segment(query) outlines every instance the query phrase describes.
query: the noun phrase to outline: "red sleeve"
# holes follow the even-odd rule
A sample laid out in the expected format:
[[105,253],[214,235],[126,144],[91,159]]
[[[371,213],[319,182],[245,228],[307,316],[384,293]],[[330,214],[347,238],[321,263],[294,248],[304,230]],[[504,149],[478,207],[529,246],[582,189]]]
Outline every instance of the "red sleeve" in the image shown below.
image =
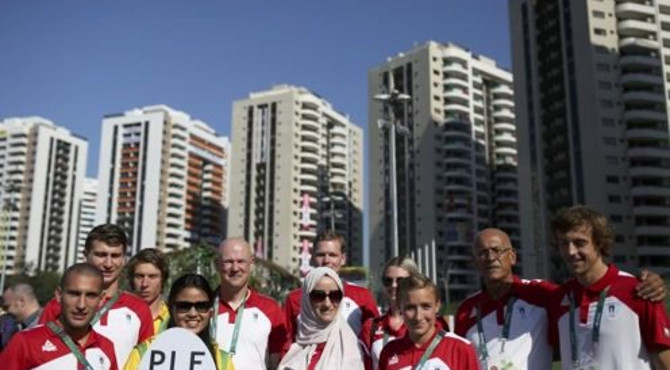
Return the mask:
[[363,348],[364,362],[366,370],[372,369],[371,346],[372,339],[371,336],[371,332],[374,318],[370,318],[364,322],[361,331],[359,335],[360,342]]
[[391,346],[387,344],[382,350],[380,354],[378,365],[378,369],[376,370],[387,370],[388,359]]
[[139,334],[138,343],[142,343],[152,337],[154,334],[153,315],[152,317],[151,311],[148,305],[144,304],[138,306],[138,312],[137,312],[141,322],[140,330]]
[[457,357],[459,362],[457,369],[475,370],[479,370],[479,364],[475,350],[473,346],[469,345],[464,345],[459,352],[460,352]]
[[27,359],[28,361],[28,353],[26,350],[26,345],[24,337],[21,333],[16,333],[2,352],[0,352],[0,361],[3,365],[2,370],[23,370],[28,369]]
[[61,309],[59,303],[56,298],[52,298],[45,306],[40,317],[38,321],[39,324],[45,324],[48,322],[57,320],[60,314]]
[[670,348],[670,320],[666,312],[664,304],[659,302],[655,303],[648,301],[643,301],[644,309],[644,313],[641,321],[640,322],[640,330],[645,344],[649,351],[650,352],[656,352],[668,349]]
[[364,298],[361,309],[362,311],[361,322],[364,323],[369,319],[379,317],[380,315],[377,305],[369,290],[365,289]]
[[454,318],[454,333],[464,338],[468,329],[467,325],[468,317],[468,310],[462,303],[458,308],[456,314]]
[[287,341],[288,343],[286,325],[281,310],[277,304],[273,302],[271,312],[268,313],[272,324],[271,332],[268,339],[269,341],[268,345],[269,353],[272,354],[281,353],[288,348]]
[[292,291],[287,295],[283,309],[284,313],[284,317],[285,329],[287,333],[287,341],[291,343],[295,341],[296,333],[296,325],[297,317],[300,311],[300,294],[295,294],[296,291],[300,292],[300,288]]

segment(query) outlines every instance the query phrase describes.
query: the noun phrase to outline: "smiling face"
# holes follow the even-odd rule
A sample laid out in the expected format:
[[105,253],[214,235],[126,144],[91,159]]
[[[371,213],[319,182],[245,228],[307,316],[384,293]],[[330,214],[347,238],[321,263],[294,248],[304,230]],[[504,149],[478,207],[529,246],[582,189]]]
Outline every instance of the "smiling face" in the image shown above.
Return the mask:
[[589,226],[581,226],[581,227],[571,230],[563,235],[556,238],[560,253],[570,271],[577,276],[583,276],[589,273],[596,265],[604,263],[602,254],[595,244],[592,235],[591,230]]
[[61,306],[61,312],[60,319],[67,331],[77,331],[87,328],[97,310],[99,304],[102,298],[103,283],[99,277],[89,274],[79,274],[75,273],[66,279],[64,286],[56,289],[56,297]]
[[123,245],[109,245],[105,242],[95,240],[92,244],[90,249],[86,255],[86,261],[99,269],[103,276],[105,289],[117,283],[122,272],[126,261],[124,253],[124,249]]
[[513,278],[513,273],[512,268],[516,262],[516,254],[507,235],[503,232],[495,229],[487,229],[477,234],[473,248],[474,263],[481,277],[486,281],[494,281],[499,282],[509,280]]
[[432,335],[435,325],[436,318],[440,308],[440,304],[433,290],[429,287],[407,291],[402,297],[401,308],[404,321],[407,326],[409,335],[413,342],[419,342],[420,340]]
[[162,277],[161,272],[153,263],[140,263],[135,266],[132,276],[132,286],[134,291],[145,301],[150,304],[158,299],[159,299],[162,289]]
[[384,291],[391,304],[395,304],[397,299],[397,294],[398,282],[407,277],[411,275],[409,272],[403,268],[398,266],[388,266],[386,269],[382,278],[382,282],[384,287]]
[[236,239],[232,239],[223,243],[220,248],[219,265],[219,272],[221,280],[221,284],[222,288],[236,291],[245,287],[248,282],[253,264],[253,259],[250,248],[246,242]]
[[174,302],[170,308],[170,312],[176,326],[190,330],[197,335],[207,328],[209,321],[213,314],[213,309],[207,295],[203,290],[193,287],[186,287],[176,295]]
[[[324,276],[316,283],[311,293],[318,292],[324,292],[329,295],[324,298],[320,297],[310,298],[310,302],[313,310],[317,318],[322,322],[327,324],[333,321],[336,317],[341,301],[341,292],[336,282],[328,276]],[[340,299],[334,299],[333,296],[339,296]],[[311,297],[317,294],[310,294]]]

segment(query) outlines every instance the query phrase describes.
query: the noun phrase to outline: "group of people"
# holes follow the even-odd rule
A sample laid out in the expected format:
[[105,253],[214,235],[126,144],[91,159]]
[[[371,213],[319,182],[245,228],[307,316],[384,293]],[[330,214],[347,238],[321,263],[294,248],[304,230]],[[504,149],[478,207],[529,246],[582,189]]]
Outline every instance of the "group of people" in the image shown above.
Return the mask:
[[[517,257],[508,235],[497,229],[483,229],[475,236],[472,250],[474,264],[482,280],[482,290],[467,298],[457,310],[453,332],[441,313],[440,292],[434,282],[420,274],[415,263],[407,257],[394,257],[386,263],[381,276],[386,310],[381,316],[372,294],[366,288],[343,281],[337,273],[346,262],[346,241],[332,230],[318,236],[313,249],[313,269],[306,275],[302,287],[289,293],[283,306],[250,288],[249,279],[255,261],[249,243],[240,238],[225,239],[218,248],[219,287],[213,288],[203,276],[191,273],[178,277],[169,288],[166,302],[163,298],[169,271],[163,254],[154,248],[143,249],[126,264],[126,235],[117,225],[103,224],[90,231],[85,246],[86,261],[67,268],[51,301],[42,309],[15,299],[33,291],[24,285],[11,286],[5,293],[7,309],[20,325],[0,356],[0,368],[9,370],[40,369],[137,369],[156,338],[168,328],[181,327],[197,335],[207,347],[217,369],[345,370],[458,369],[551,369],[552,361],[560,356],[563,369],[670,369],[670,323],[663,302],[667,290],[660,276],[643,270],[639,279],[606,262],[613,246],[613,233],[604,215],[578,205],[560,212],[551,224],[553,239],[573,278],[560,286],[546,281],[521,279],[512,272]],[[132,292],[121,291],[120,284],[125,269]]]

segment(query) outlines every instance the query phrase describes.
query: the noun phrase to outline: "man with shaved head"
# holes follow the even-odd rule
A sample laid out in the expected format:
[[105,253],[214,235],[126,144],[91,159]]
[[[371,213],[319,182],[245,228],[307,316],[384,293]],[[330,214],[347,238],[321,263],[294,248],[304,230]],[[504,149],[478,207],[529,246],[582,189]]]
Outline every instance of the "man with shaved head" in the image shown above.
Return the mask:
[[243,238],[229,238],[220,243],[217,262],[221,283],[215,305],[215,314],[212,327],[212,334],[224,356],[231,356],[236,369],[255,370],[275,369],[280,359],[282,348],[286,340],[286,330],[281,308],[274,300],[250,289],[249,284],[250,275],[254,264],[254,260],[250,245]]
[[7,312],[11,314],[17,319],[19,330],[24,330],[36,326],[41,312],[41,308],[32,286],[26,283],[18,283],[9,287],[5,292],[3,296],[4,301],[7,308]]
[[[481,230],[475,237],[473,247],[473,262],[483,282],[483,289],[468,298],[459,306],[455,320],[455,333],[472,341],[476,349],[482,369],[496,368],[501,369],[550,369],[553,351],[548,330],[548,313],[552,299],[558,292],[559,287],[551,282],[540,280],[524,280],[515,275],[512,270],[517,260],[517,255],[508,235],[501,230],[493,228]],[[651,285],[651,289],[645,289],[643,294],[657,289],[663,281],[656,275],[650,275],[643,284]],[[663,294],[650,297],[655,300],[663,297]]]

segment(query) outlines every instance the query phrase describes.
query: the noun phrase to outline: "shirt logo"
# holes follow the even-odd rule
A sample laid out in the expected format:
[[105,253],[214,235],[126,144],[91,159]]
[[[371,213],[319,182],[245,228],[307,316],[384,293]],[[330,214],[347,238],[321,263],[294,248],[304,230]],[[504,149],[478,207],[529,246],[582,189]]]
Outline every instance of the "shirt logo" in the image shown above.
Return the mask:
[[608,313],[610,318],[612,318],[616,316],[616,308],[615,304],[609,304],[608,307]]
[[254,312],[253,315],[253,319],[256,323],[258,321],[259,315],[257,312]]
[[398,357],[399,356],[395,355],[389,360],[389,365],[397,364],[399,361]]
[[57,350],[56,346],[49,340],[46,340],[42,347],[42,351],[45,352],[53,352]]
[[526,312],[525,307],[520,307],[519,310],[519,312],[522,318],[525,319],[526,317]]
[[477,309],[473,308],[470,313],[469,318],[477,317],[476,316],[476,310]]
[[666,337],[670,337],[670,329],[667,327],[665,327],[664,330],[664,334]]
[[131,315],[130,314],[126,314],[125,317],[127,322],[130,323],[131,323],[132,319]]
[[570,303],[569,299],[567,295],[565,295],[562,300],[561,302],[561,306],[569,306],[570,304]]

